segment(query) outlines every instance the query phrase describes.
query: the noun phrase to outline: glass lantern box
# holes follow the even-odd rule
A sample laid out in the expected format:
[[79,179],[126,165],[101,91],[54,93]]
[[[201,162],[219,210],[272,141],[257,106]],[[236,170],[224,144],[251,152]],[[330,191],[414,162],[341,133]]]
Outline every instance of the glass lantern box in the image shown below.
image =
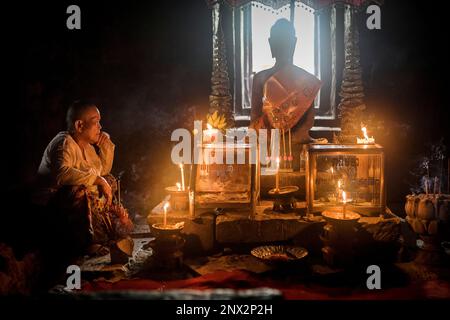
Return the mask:
[[[251,161],[252,153],[252,149],[250,144],[241,143],[229,144],[220,144],[208,143],[199,146],[199,152],[201,152],[203,161],[194,167],[194,174],[193,189],[195,193],[195,207],[199,209],[212,208],[250,208],[253,210],[259,197],[259,179],[257,161]],[[220,165],[211,159],[221,157],[222,159]],[[256,149],[255,154],[259,155]]]
[[384,153],[383,149],[379,144],[311,144],[309,148],[306,167],[306,193],[308,214],[320,213],[326,210],[343,208],[344,202],[347,209],[367,216],[372,216],[384,213],[385,206]]

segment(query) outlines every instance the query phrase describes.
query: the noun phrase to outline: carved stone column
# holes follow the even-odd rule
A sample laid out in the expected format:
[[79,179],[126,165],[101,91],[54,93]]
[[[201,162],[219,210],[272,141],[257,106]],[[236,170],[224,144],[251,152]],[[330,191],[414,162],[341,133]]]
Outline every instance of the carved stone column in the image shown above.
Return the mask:
[[222,29],[220,10],[220,2],[218,1],[211,4],[212,8],[213,45],[213,58],[211,82],[211,92],[209,99],[210,106],[209,111],[210,114],[217,110],[221,114],[225,114],[227,121],[227,127],[232,127],[234,123],[234,118],[232,110],[232,96],[230,92],[230,85],[227,67],[227,61],[223,30]]
[[356,137],[361,135],[361,123],[362,113],[366,107],[364,103],[364,91],[362,79],[362,70],[360,64],[359,35],[358,29],[354,17],[355,11],[354,7],[350,5],[345,5],[345,17],[344,21],[345,27],[344,31],[345,51],[345,64],[343,72],[343,78],[339,95],[341,98],[338,108],[340,112],[339,115],[341,119],[341,132],[337,138],[337,142],[342,143],[356,143]]

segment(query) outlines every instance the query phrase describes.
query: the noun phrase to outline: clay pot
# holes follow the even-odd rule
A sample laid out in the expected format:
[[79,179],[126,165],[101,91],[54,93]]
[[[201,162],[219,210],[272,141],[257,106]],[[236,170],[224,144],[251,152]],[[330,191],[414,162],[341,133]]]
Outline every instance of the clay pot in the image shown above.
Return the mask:
[[410,217],[415,217],[418,205],[419,200],[420,199],[413,195],[409,195],[406,197],[405,210],[406,214]]
[[419,201],[417,214],[418,218],[425,220],[431,220],[435,218],[435,208],[434,204],[432,200],[428,198],[424,198]]
[[421,234],[426,234],[426,229],[422,222],[419,219],[415,218],[417,219],[413,219],[412,224],[413,229],[416,233]]
[[437,220],[433,220],[429,223],[428,228],[428,234],[433,235],[439,234],[438,233],[438,222]]
[[[441,264],[445,259],[443,256],[443,248],[441,248],[441,241],[447,239],[450,233],[449,214],[449,205],[450,197],[447,195],[427,195],[421,194],[407,196],[405,206],[405,210],[407,213],[406,221],[410,224],[412,228],[419,236],[423,243],[419,249],[415,262],[422,264]],[[414,210],[414,216],[412,216]]]

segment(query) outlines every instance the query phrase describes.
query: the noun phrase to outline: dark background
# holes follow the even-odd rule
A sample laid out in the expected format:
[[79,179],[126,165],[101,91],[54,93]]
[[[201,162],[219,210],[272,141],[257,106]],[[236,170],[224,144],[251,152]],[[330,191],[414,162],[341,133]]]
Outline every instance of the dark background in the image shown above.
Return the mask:
[[[7,167],[4,183],[10,190],[19,190],[32,184],[44,148],[57,132],[64,129],[64,116],[68,103],[80,97],[89,97],[99,104],[104,130],[110,133],[116,145],[116,156],[112,173],[118,174],[123,171],[123,187],[126,191],[125,200],[132,211],[144,214],[164,196],[163,189],[177,181],[179,172],[170,160],[170,133],[175,128],[192,126],[192,117],[202,118],[207,109],[210,90],[211,52],[211,13],[204,0],[185,1],[66,1],[29,3],[5,12],[11,19],[8,31],[12,43],[6,50],[14,55],[11,63],[7,63],[19,81],[19,96],[5,107],[8,111],[8,122],[13,134],[6,139]],[[444,137],[444,144],[449,145],[449,115],[447,98],[449,89],[448,32],[448,16],[440,1],[433,5],[403,0],[386,0],[381,8],[382,30],[367,31],[363,13],[360,25],[361,58],[363,68],[368,114],[373,114],[378,124],[377,141],[386,148],[388,203],[401,203],[416,179],[409,172],[417,167],[418,157],[426,154],[429,146]],[[81,6],[81,30],[67,30],[66,25],[66,7],[72,3]]]

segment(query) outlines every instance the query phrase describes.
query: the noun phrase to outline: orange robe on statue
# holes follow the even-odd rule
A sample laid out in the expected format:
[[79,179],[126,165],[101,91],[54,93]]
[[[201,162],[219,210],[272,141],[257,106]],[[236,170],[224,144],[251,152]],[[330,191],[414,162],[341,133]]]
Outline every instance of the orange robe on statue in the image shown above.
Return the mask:
[[312,104],[321,86],[321,81],[304,70],[296,67],[288,67],[280,70],[270,77],[264,85],[263,94],[263,112],[267,118],[271,127],[285,130],[293,128],[312,106]]

